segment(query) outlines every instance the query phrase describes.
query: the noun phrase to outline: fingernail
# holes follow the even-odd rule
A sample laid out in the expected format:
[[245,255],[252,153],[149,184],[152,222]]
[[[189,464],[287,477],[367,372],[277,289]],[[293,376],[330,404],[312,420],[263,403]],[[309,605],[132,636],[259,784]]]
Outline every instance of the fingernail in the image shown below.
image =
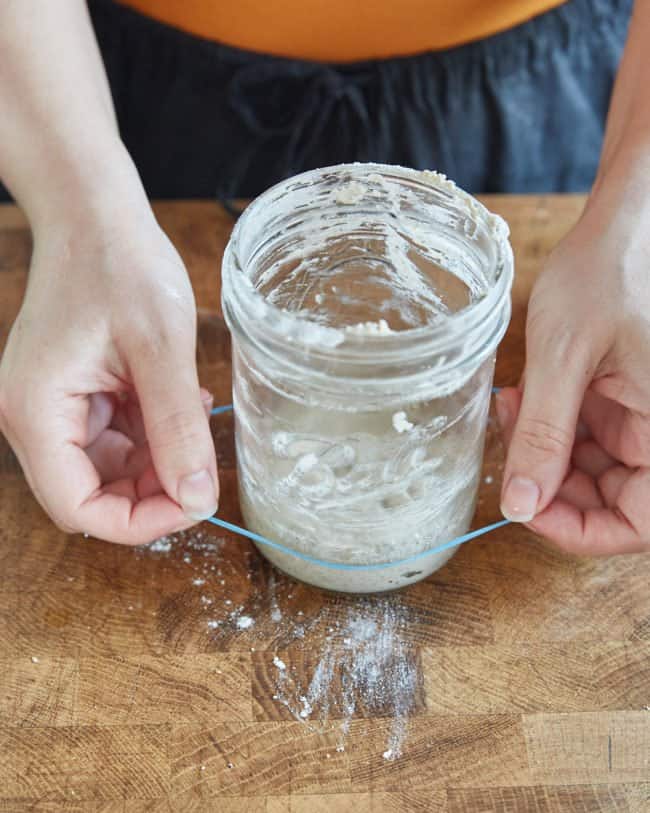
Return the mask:
[[514,522],[530,522],[536,514],[541,494],[540,490],[535,482],[527,478],[519,476],[513,476],[508,483],[501,502],[501,511],[506,518]]
[[181,507],[188,518],[195,521],[203,520],[211,516],[216,512],[218,505],[214,480],[208,470],[203,470],[182,478],[179,484],[178,496]]
[[499,424],[502,430],[510,423],[510,411],[505,401],[499,392],[495,396],[495,407]]

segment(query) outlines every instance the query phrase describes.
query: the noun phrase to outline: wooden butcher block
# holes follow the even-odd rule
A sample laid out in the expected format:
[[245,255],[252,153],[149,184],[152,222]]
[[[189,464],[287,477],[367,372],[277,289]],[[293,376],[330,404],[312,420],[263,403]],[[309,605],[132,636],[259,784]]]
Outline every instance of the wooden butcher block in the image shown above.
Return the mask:
[[[0,811],[216,811],[220,813],[372,813],[515,811],[650,811],[650,556],[630,556],[597,560],[560,555],[522,527],[511,526],[463,546],[448,565],[428,579],[399,593],[373,597],[332,595],[295,582],[274,570],[248,542],[204,523],[183,534],[134,549],[60,533],[38,506],[7,443],[0,437]],[[230,339],[220,313],[219,261],[233,223],[230,217],[213,202],[157,203],[156,214],[186,261],[199,305],[199,363],[201,382],[215,393],[216,404],[230,403]],[[579,197],[503,197],[485,199],[511,226],[516,265],[512,323],[499,351],[496,384],[515,384],[523,367],[525,304],[549,250],[577,219],[584,201]],[[22,299],[31,247],[28,228],[17,208],[0,206],[0,347]],[[211,419],[221,472],[221,517],[239,523],[232,414]],[[503,454],[496,428],[491,420],[476,526],[496,521]]]

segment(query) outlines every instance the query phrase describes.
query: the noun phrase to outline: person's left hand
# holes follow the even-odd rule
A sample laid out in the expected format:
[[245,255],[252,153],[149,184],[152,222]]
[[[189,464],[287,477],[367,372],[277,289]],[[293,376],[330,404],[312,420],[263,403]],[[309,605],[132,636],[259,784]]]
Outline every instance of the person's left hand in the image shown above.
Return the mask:
[[[34,247],[26,295],[0,360],[0,431],[7,437],[40,504],[61,529],[119,543],[137,545],[186,528],[212,515],[218,507],[217,460],[208,420],[212,397],[199,387],[196,360],[196,306],[190,281],[182,260],[154,218],[144,195],[125,196],[118,208],[109,192],[97,201],[77,201],[46,227],[34,229]],[[110,213],[100,208],[105,199],[110,201]]]
[[650,242],[650,218],[642,206],[615,205],[592,199],[577,226],[553,253],[533,290],[528,311],[525,372],[519,387],[504,388],[497,396],[497,410],[507,450],[501,505],[504,516],[526,525],[568,552],[597,555],[650,551]]

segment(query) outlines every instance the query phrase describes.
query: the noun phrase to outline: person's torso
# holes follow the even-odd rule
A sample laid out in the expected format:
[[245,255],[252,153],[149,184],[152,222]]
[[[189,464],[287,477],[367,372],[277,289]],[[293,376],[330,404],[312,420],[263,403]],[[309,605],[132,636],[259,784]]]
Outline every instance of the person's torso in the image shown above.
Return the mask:
[[287,57],[332,62],[346,62],[395,57],[448,48],[485,37],[514,26],[565,2],[560,0],[275,0],[117,0],[123,4],[157,20],[197,36],[247,50]]

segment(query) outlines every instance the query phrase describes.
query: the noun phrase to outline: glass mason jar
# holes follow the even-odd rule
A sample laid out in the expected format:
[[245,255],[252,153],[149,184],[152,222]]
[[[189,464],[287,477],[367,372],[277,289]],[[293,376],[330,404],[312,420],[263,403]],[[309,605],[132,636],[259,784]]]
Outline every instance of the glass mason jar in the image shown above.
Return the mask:
[[[424,578],[444,564],[454,551],[435,552],[435,547],[467,531],[475,511],[496,349],[509,321],[513,263],[506,223],[441,175],[388,165],[350,164],[310,171],[278,184],[256,199],[237,222],[223,260],[223,310],[233,338],[233,380],[240,505],[247,528],[296,552],[260,548],[271,562],[297,579],[327,589],[359,593],[391,590]],[[432,550],[412,564],[401,564],[403,559]]]

